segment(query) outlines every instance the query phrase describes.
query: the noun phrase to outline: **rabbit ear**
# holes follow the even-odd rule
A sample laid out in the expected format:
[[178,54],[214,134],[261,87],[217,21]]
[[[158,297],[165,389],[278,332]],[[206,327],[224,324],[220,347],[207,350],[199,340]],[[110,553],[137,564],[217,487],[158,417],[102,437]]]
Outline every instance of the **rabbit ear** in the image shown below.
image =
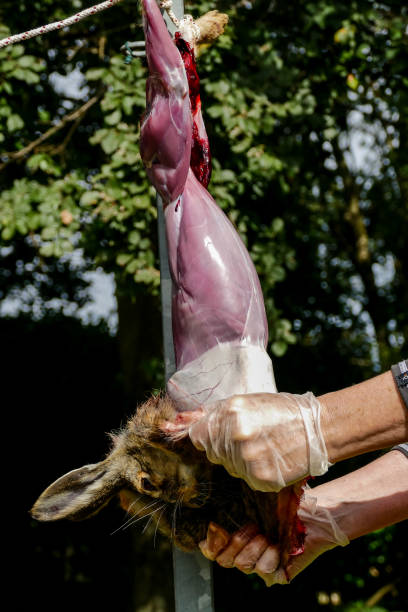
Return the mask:
[[81,520],[93,515],[101,509],[124,484],[124,480],[116,468],[114,462],[107,460],[95,464],[87,465],[70,472],[61,477],[47,488],[38,499],[31,510],[31,515],[36,519],[42,521],[52,521],[67,518],[71,520]]

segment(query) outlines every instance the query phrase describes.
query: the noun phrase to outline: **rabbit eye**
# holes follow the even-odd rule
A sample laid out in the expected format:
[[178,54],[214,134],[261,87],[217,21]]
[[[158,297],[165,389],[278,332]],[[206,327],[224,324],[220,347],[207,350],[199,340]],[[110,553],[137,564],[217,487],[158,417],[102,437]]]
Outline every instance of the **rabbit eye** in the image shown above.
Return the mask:
[[141,487],[142,487],[144,491],[149,492],[156,491],[156,488],[151,482],[148,478],[142,478],[141,481]]

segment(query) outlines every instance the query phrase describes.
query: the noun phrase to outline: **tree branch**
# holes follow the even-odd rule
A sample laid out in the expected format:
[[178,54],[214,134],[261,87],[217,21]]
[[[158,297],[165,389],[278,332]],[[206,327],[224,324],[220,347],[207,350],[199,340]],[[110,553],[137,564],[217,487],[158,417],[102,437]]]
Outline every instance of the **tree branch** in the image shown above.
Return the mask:
[[390,583],[383,586],[367,600],[365,604],[367,608],[371,608],[375,606],[379,603],[384,596],[395,589],[395,585],[396,583],[395,581]]
[[37,147],[50,138],[62,129],[69,123],[73,121],[81,120],[85,114],[93,105],[97,103],[102,96],[106,88],[103,88],[83,105],[71,113],[65,115],[61,121],[48,130],[38,138],[27,145],[21,150],[3,154],[9,158],[0,165],[0,172],[6,168],[11,162],[19,162],[32,152]]
[[364,285],[367,303],[366,308],[374,325],[381,364],[383,360],[383,348],[387,343],[387,334],[384,322],[379,314],[381,312],[382,300],[378,293],[372,266],[372,253],[370,249],[369,237],[363,214],[360,208],[360,191],[353,175],[346,164],[343,151],[341,150],[337,141],[333,142],[333,151],[344,186],[344,192],[346,204],[346,209],[344,213],[344,219],[353,231],[354,237],[354,243],[349,241],[339,226],[335,232],[341,241]]
[[371,264],[371,255],[369,247],[369,239],[367,230],[362,213],[361,212],[359,204],[359,198],[357,193],[353,191],[350,196],[347,209],[344,215],[345,219],[351,226],[355,234],[356,246],[356,258],[360,264]]
[[62,155],[64,152],[74,133],[86,114],[82,114],[76,119],[68,131],[67,135],[61,143],[54,147],[52,145],[49,151],[49,155]]

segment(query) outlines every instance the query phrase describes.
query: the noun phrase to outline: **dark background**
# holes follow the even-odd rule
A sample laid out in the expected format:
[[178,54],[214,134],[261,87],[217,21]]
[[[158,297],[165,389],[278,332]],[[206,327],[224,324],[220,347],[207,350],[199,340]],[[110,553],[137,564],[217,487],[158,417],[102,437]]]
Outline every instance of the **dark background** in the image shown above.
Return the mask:
[[[101,609],[106,610],[172,609],[172,582],[169,544],[159,535],[154,546],[152,532],[142,535],[143,524],[139,523],[130,529],[113,533],[125,522],[125,516],[114,500],[99,516],[81,523],[40,524],[28,517],[28,509],[41,491],[52,481],[70,469],[99,460],[108,449],[106,432],[118,426],[117,412],[127,405],[120,383],[120,371],[116,339],[109,336],[103,327],[85,327],[73,318],[51,317],[34,323],[27,317],[1,321],[3,348],[8,358],[2,369],[7,384],[15,390],[14,401],[20,408],[9,432],[23,431],[19,442],[25,460],[18,486],[12,483],[13,515],[17,514],[18,552],[19,573],[24,573],[24,587],[15,592],[18,609],[36,605],[43,610]],[[342,602],[366,600],[384,586],[389,586],[389,591],[380,601],[386,610],[407,610],[408,593],[405,579],[407,524],[402,524],[357,540],[348,547],[328,552],[287,587],[277,586],[267,589],[257,577],[215,567],[215,592],[216,610],[232,611],[237,609],[292,606],[311,610],[344,608],[317,603],[339,594]],[[331,477],[370,459],[367,455],[362,461],[349,462],[331,470]],[[277,380],[291,380],[291,367],[277,367]]]
[[[0,52],[0,291],[1,385],[6,444],[4,539],[12,544],[2,555],[12,571],[12,606],[18,609],[163,612],[174,608],[169,543],[142,533],[143,526],[117,531],[126,518],[114,502],[98,516],[83,523],[38,524],[27,513],[40,492],[63,472],[100,459],[108,449],[107,432],[118,427],[151,392],[163,386],[159,284],[154,194],[149,186],[138,154],[138,123],[144,107],[146,68],[142,59],[125,66],[118,50],[124,41],[142,38],[137,2],[126,0],[115,8],[66,30]],[[187,6],[196,15],[215,7],[227,11],[231,20],[225,35],[211,48],[202,49],[199,62],[205,118],[213,150],[214,172],[209,189],[241,233],[256,264],[264,292],[277,385],[281,391],[323,393],[359,382],[380,372],[407,355],[408,335],[407,223],[408,217],[408,82],[406,77],[407,9],[403,2],[352,1],[344,5],[326,0],[289,2],[259,0],[252,2],[203,2]],[[258,578],[215,567],[216,612],[250,608],[395,612],[408,610],[407,573],[407,525],[403,522],[325,554],[289,586],[266,589]],[[3,0],[0,7],[0,36],[69,16],[90,3],[74,0]],[[86,323],[78,316],[91,299],[88,273],[97,270],[111,275],[115,290],[117,324],[110,327],[94,315]],[[331,468],[330,479],[372,459],[369,455]]]

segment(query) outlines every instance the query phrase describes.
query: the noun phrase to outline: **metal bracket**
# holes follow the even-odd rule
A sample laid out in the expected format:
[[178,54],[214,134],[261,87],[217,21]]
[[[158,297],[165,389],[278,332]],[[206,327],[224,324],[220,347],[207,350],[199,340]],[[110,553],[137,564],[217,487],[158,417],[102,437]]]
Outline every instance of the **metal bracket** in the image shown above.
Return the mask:
[[[127,41],[120,47],[120,51],[125,55],[124,63],[129,65],[133,58],[138,57],[146,57],[145,48],[145,41],[137,41],[131,42]],[[131,50],[136,48],[141,50],[133,51]]]

